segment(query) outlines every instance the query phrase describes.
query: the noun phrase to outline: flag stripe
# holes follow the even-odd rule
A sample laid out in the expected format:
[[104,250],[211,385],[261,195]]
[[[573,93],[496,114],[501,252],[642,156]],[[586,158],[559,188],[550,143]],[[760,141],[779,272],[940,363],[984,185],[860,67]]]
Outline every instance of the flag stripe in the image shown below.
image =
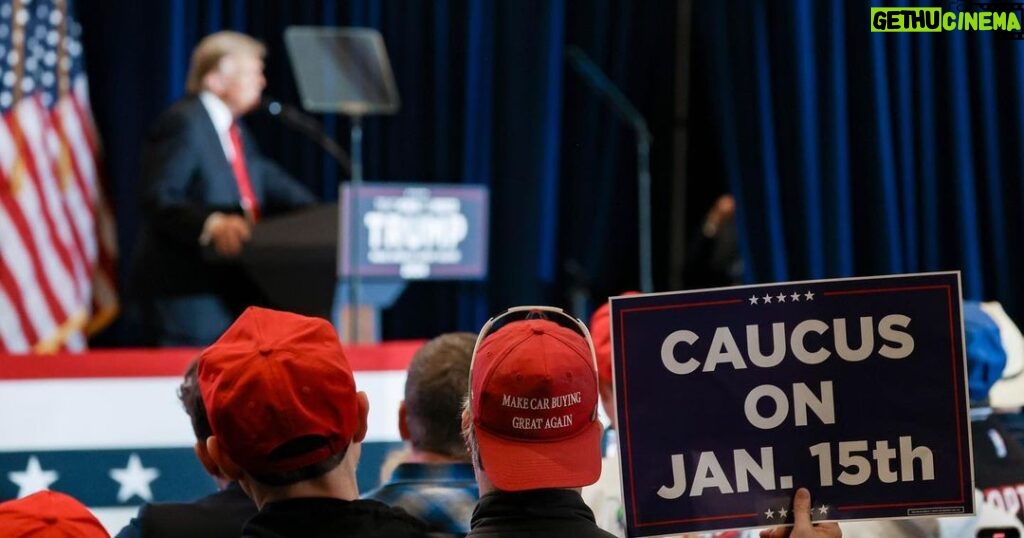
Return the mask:
[[[71,94],[72,99],[70,100],[79,119],[79,123],[84,126],[83,131],[91,152],[95,156],[99,156],[101,152],[100,142],[93,117],[90,110],[86,105],[90,102],[88,94],[88,86],[84,77],[78,77],[73,82],[73,86]],[[98,158],[97,165],[103,163]]]
[[[189,362],[200,354],[203,348],[141,348],[137,349],[108,349],[92,350],[85,356],[63,354],[35,357],[30,362],[18,357],[0,355],[0,380],[56,379],[142,377],[171,377],[181,375]],[[344,346],[344,351],[349,364],[354,371],[405,371],[414,353],[425,343],[421,340],[392,341],[371,345],[364,344]]]
[[[102,449],[122,447],[189,447],[196,442],[188,418],[175,394],[182,378],[179,374],[172,377],[139,377],[0,381],[0,409],[18,409],[17,413],[0,413],[0,452],[78,449]],[[374,417],[386,417],[369,424],[366,441],[392,440],[397,438],[398,405],[403,396],[405,371],[355,372],[356,386],[368,394]],[[46,428],[39,428],[40,417],[45,417]],[[103,428],[96,427],[98,417],[102,417]]]
[[[63,320],[73,312],[75,282],[70,277],[70,258],[56,234],[53,218],[41,192],[42,186],[36,159],[29,140],[19,122],[8,120],[8,127],[21,156],[14,162],[14,182],[18,182],[17,169],[21,163],[26,169],[24,176],[29,181],[22,181],[19,191],[14,194],[22,210],[10,214],[21,237],[32,239],[24,244],[31,258],[36,272],[41,278],[40,283],[54,319]],[[35,216],[34,226],[29,226],[26,216]],[[19,107],[22,111],[28,107]]]
[[[54,134],[58,139],[58,154],[54,156],[55,163],[61,161],[65,156],[70,167],[69,179],[74,181],[74,189],[66,188],[65,199],[68,206],[72,224],[79,242],[84,245],[81,249],[90,266],[94,263],[96,254],[95,241],[85,241],[83,237],[92,237],[94,228],[94,211],[95,207],[94,192],[90,192],[89,185],[93,183],[95,178],[88,178],[85,174],[92,174],[83,170],[79,158],[74,154],[75,149],[71,140],[66,131],[69,127],[63,120],[56,108],[50,116]],[[59,173],[63,176],[67,171],[58,168]]]
[[97,197],[98,185],[98,178],[94,158],[95,154],[86,137],[73,95],[62,98],[53,112],[53,116],[65,143],[70,148],[76,169],[76,173],[83,185],[83,192],[87,192],[87,197],[90,202],[90,212],[94,211],[94,203]]
[[71,161],[60,156],[63,151],[57,133],[48,127],[46,134],[52,164],[51,181],[47,182],[47,198],[50,208],[59,218],[62,243],[69,252],[76,286],[78,304],[86,303],[90,278],[89,274],[95,250],[94,241],[92,241],[92,225],[90,216],[77,209],[82,205],[81,186],[72,172],[67,171],[67,165],[61,165],[61,161]]
[[[16,111],[15,117],[18,130],[16,140],[23,144],[22,154],[34,166],[30,168],[42,202],[42,216],[47,225],[51,242],[50,249],[40,249],[44,254],[48,254],[47,250],[54,250],[63,265],[66,274],[56,273],[57,267],[47,273],[58,292],[73,292],[72,296],[57,294],[62,300],[65,316],[79,309],[85,294],[82,286],[86,286],[84,261],[80,254],[70,250],[68,245],[71,241],[72,229],[67,217],[65,201],[55,173],[55,162],[51,159],[46,138],[47,130],[47,116],[41,112],[41,104],[37,98],[26,98]],[[30,216],[36,213],[26,213]]]
[[23,296],[36,328],[37,335],[43,337],[50,334],[56,327],[55,319],[62,319],[59,306],[46,280],[38,278],[43,276],[40,267],[42,263],[38,255],[31,245],[26,244],[22,239],[32,237],[19,208],[9,196],[0,196],[0,203],[5,211],[0,214],[0,229],[7,229],[16,231],[11,237],[5,238],[5,259]]
[[0,338],[2,338],[2,350],[7,353],[14,352],[23,352],[29,350],[29,341],[36,341],[36,332],[30,321],[21,297],[6,265],[3,261],[3,252],[0,248]]

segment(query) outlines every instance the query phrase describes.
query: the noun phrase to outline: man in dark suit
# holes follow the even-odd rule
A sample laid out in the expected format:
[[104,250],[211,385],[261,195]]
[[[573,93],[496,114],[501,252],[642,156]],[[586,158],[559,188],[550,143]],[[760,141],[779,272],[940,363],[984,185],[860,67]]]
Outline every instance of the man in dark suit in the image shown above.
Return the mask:
[[263,75],[264,46],[247,35],[224,31],[205,37],[193,52],[186,88],[188,95],[159,118],[145,140],[142,158],[142,207],[145,221],[136,255],[130,294],[139,298],[146,344],[166,346],[204,346],[213,342],[246,306],[260,302],[260,295],[236,261],[250,236],[251,226],[263,216],[314,203],[314,195],[262,154],[237,119],[258,105],[265,82]]

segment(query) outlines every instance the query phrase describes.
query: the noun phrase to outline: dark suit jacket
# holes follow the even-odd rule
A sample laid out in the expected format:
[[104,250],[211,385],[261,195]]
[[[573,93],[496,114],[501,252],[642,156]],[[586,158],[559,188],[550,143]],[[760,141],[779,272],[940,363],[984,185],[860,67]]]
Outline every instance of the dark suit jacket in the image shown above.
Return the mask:
[[142,506],[137,517],[126,527],[117,534],[115,538],[186,538],[217,538],[233,536],[240,536],[245,522],[257,513],[257,507],[234,482],[226,489],[198,500],[192,503],[167,503],[147,504]]
[[[145,298],[177,296],[196,294],[245,295],[249,290],[240,290],[240,267],[234,262],[211,263],[210,253],[202,250],[198,242],[205,220],[214,211],[241,214],[240,196],[233,172],[211,119],[198,97],[190,97],[176,103],[157,120],[143,144],[141,198],[145,223],[137,250],[130,293]],[[307,189],[259,152],[255,142],[243,126],[242,135],[247,167],[253,190],[264,216],[311,204],[316,200]]]

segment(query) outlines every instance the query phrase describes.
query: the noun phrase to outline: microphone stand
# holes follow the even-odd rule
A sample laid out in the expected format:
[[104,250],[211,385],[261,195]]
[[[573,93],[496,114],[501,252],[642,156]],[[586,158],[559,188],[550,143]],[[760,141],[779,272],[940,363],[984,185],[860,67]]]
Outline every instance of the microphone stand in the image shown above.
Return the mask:
[[302,134],[315,143],[335,160],[343,170],[344,174],[351,177],[354,168],[348,153],[327,134],[320,123],[314,118],[291,105],[282,103],[270,97],[263,97],[262,107],[269,115],[277,119],[290,128]]
[[653,138],[644,118],[614,84],[580,48],[570,45],[565,52],[569,63],[588,85],[612,105],[614,111],[618,117],[633,128],[636,137],[637,157],[638,205],[638,230],[640,277],[640,290],[646,293],[653,292],[651,221],[651,201],[650,148]]
[[[264,97],[262,107],[269,115],[276,118],[290,128],[299,132],[314,142],[337,161],[345,174],[350,177],[354,197],[362,183],[362,162],[361,158],[362,130],[360,116],[352,116],[351,139],[353,159],[324,130],[318,121],[295,107],[268,97]],[[357,271],[353,265],[349,288],[350,318],[350,327],[351,333],[349,341],[357,342],[359,332],[358,311],[361,298],[361,281]],[[354,254],[360,251],[360,235],[354,232],[352,236],[355,243],[353,248]],[[339,203],[341,200],[341,188],[339,183]],[[355,230],[354,222],[347,223]],[[354,214],[347,219],[354,220]],[[353,264],[356,256],[352,256]]]

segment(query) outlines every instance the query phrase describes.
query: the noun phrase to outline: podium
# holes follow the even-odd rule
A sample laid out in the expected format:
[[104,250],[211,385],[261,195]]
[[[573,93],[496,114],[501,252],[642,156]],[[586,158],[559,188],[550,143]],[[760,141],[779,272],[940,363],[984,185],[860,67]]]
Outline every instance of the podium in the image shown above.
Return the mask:
[[273,307],[306,315],[331,319],[335,283],[337,272],[336,266],[338,242],[338,204],[324,204],[282,216],[268,218],[253,227],[252,236],[240,256],[242,266]]
[[[240,256],[240,263],[273,307],[327,319],[334,323],[345,341],[368,342],[379,340],[379,310],[393,303],[410,280],[463,280],[485,278],[487,271],[487,244],[489,224],[489,190],[481,185],[467,185],[366,182],[358,189],[345,184],[342,189],[342,204],[327,204],[264,220],[253,227],[252,237]],[[361,301],[355,310],[347,304],[349,276],[354,273],[361,275]],[[358,319],[358,324],[349,324],[353,311]],[[347,332],[351,325],[357,327],[359,332]]]

